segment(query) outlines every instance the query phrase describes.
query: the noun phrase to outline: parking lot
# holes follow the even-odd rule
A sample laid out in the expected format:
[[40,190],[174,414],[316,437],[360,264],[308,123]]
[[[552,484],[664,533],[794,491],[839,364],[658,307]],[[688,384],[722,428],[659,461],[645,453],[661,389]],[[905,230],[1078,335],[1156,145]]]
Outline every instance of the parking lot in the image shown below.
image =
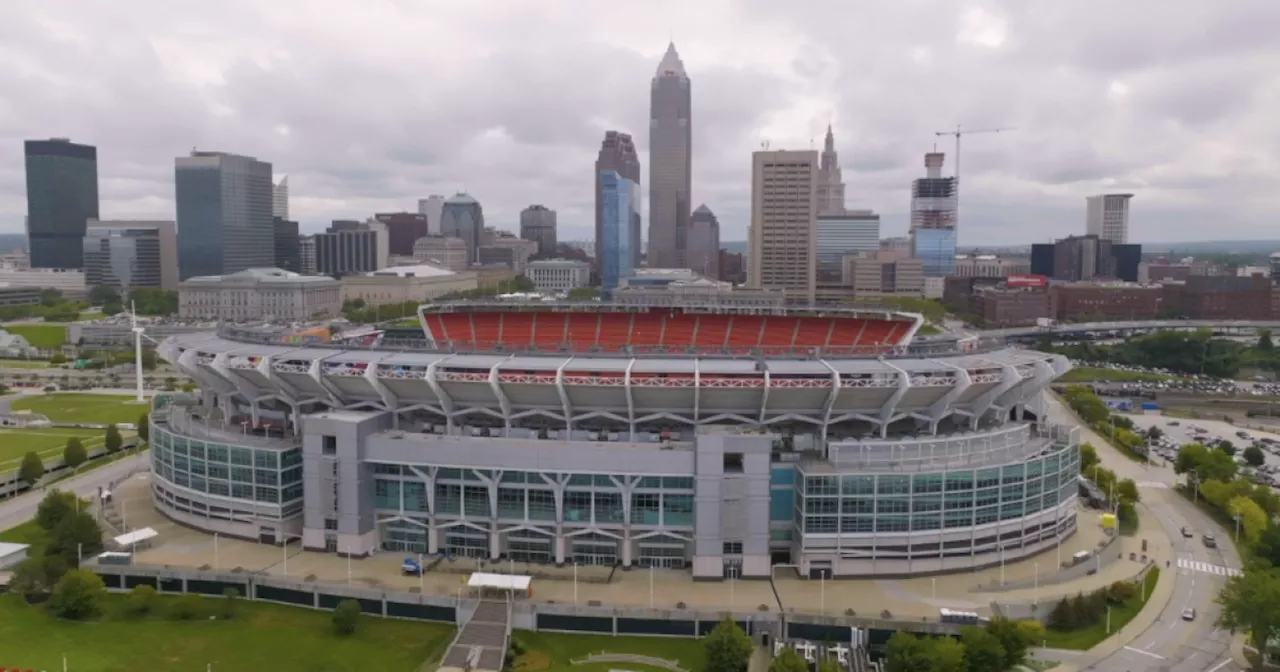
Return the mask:
[[[1171,418],[1160,415],[1128,415],[1137,428],[1144,431],[1153,426],[1158,427],[1165,435],[1154,447],[1151,457],[1153,463],[1163,462],[1170,470],[1176,460],[1179,447],[1191,443],[1210,445],[1223,440],[1230,442],[1236,449],[1235,457],[1243,475],[1253,474],[1256,481],[1280,489],[1280,434],[1240,428],[1220,420]],[[1255,470],[1245,464],[1242,453],[1249,445],[1257,445],[1264,453],[1265,463]]]

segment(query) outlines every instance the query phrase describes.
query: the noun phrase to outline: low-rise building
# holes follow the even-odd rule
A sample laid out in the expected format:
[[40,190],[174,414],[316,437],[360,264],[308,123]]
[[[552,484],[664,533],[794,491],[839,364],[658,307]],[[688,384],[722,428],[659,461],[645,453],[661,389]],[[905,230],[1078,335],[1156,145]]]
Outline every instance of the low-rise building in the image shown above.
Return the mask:
[[478,288],[483,289],[494,288],[515,279],[516,273],[508,266],[504,264],[497,264],[481,265],[477,264],[470,267],[470,271],[475,273]]
[[1049,290],[1050,300],[1050,314],[1054,319],[1073,322],[1155,320],[1163,303],[1163,288],[1159,285],[1145,285],[1121,282],[1099,282],[1095,283],[1064,283],[1052,285]]
[[500,232],[499,235],[485,235],[486,240],[478,249],[478,260],[480,264],[504,263],[510,266],[518,275],[523,274],[524,269],[530,258],[538,252],[538,242],[519,238]]
[[1269,278],[1260,274],[1248,277],[1228,276],[1188,276],[1184,283],[1164,282],[1164,304],[1166,314],[1173,314],[1190,319],[1211,320],[1255,319],[1260,320],[1273,319],[1275,314],[1272,309],[1273,289]]
[[925,285],[924,262],[918,258],[904,257],[900,249],[878,251],[867,255],[848,255],[844,259],[843,285],[849,288],[855,298],[879,298],[895,296],[923,297]]
[[0,356],[8,358],[20,358],[33,357],[38,355],[38,350],[30,345],[30,344],[23,336],[11,333],[3,329],[0,329]]
[[346,276],[342,281],[342,300],[346,301],[361,299],[368,305],[380,305],[412,301],[425,302],[448,293],[473,290],[477,288],[476,273],[469,271],[458,273],[429,264],[396,266],[366,274]]
[[0,269],[0,284],[17,287],[34,287],[42,289],[56,289],[62,293],[64,297],[77,300],[87,298],[86,276],[82,270],[74,269],[58,269],[36,268],[23,270],[9,269]]
[[[785,291],[778,289],[761,289],[736,287],[730,283],[712,280],[703,276],[690,279],[678,279],[663,283],[629,282],[636,280],[634,275],[627,283],[612,291],[611,296],[613,301],[619,304],[682,307],[711,306],[728,307],[781,308],[787,304]],[[642,269],[642,271],[674,270],[679,271],[685,269]]]
[[955,277],[1006,277],[1012,275],[1026,274],[1030,272],[1030,262],[1029,258],[1010,257],[1006,258],[995,255],[980,254],[976,255],[958,255],[956,261]]
[[308,276],[273,268],[259,268],[218,276],[196,276],[182,282],[179,287],[179,314],[182,318],[233,321],[276,320],[299,320],[337,315],[342,310],[341,283],[337,280],[323,276]]
[[42,289],[37,287],[4,285],[0,285],[0,307],[32,306],[40,304]]
[[460,238],[437,235],[429,235],[418,239],[413,245],[413,255],[416,261],[422,263],[428,263],[434,266],[455,272],[466,271],[471,264],[468,253],[466,242]]
[[537,290],[545,292],[565,292],[588,285],[590,278],[590,265],[582,261],[563,259],[549,259],[529,262],[525,268],[525,274],[528,279],[533,282]]
[[1036,325],[1038,319],[1049,317],[1050,304],[1048,291],[1043,287],[1010,287],[1004,283],[996,285],[981,285],[975,288],[970,298],[968,312],[979,319],[984,328],[1001,328]]

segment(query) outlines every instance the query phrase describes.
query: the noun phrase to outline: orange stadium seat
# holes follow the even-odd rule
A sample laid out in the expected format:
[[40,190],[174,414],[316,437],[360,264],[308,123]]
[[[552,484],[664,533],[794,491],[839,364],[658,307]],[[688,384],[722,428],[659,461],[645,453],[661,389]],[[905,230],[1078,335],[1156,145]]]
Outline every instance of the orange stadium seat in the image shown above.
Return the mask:
[[448,341],[450,337],[447,333],[443,321],[439,313],[424,313],[424,320],[431,333],[432,338],[438,341]]
[[884,344],[894,326],[893,322],[885,320],[867,320],[866,326],[856,344],[859,345],[880,345]]
[[733,315],[732,323],[728,338],[728,346],[740,346],[753,347],[760,345],[760,337],[763,320],[762,316],[748,315]]
[[651,311],[647,313],[635,313],[634,322],[630,334],[630,345],[641,347],[650,347],[660,345],[664,322],[664,313],[657,311]]
[[565,314],[551,311],[537,312],[533,332],[533,341],[536,348],[540,350],[558,350],[565,341],[564,337],[565,329]]
[[533,341],[534,314],[528,313],[505,313],[502,320],[502,342],[510,346],[521,348],[528,347]]
[[730,325],[731,316],[727,315],[704,314],[699,316],[699,320],[694,345],[701,347],[714,348],[724,347]]
[[[633,314],[621,313],[601,313],[599,317],[598,342],[601,347],[607,350],[617,350],[628,344],[631,338]],[[643,319],[644,315],[633,315],[638,322]]]
[[800,318],[800,325],[793,344],[798,347],[821,347],[826,345],[832,329],[832,320],[824,318],[810,317]]
[[591,313],[569,313],[568,318],[567,340],[575,350],[587,350],[595,345],[601,325],[601,314]]
[[767,316],[765,320],[765,325],[760,345],[771,346],[790,347],[795,339],[795,333],[799,322],[797,318],[788,316]]
[[837,318],[833,320],[834,324],[828,344],[829,347],[849,347],[857,344],[866,324],[865,320],[853,318]]
[[688,315],[681,312],[672,312],[666,316],[666,326],[662,338],[662,345],[667,346],[681,347],[690,345],[693,341],[697,320],[697,315]]
[[501,329],[502,313],[476,312],[471,314],[471,319],[474,331],[473,340],[482,347],[490,347],[501,341]]
[[470,342],[475,341],[472,326],[470,313],[442,313],[440,316],[444,330],[448,335],[450,341],[457,342]]

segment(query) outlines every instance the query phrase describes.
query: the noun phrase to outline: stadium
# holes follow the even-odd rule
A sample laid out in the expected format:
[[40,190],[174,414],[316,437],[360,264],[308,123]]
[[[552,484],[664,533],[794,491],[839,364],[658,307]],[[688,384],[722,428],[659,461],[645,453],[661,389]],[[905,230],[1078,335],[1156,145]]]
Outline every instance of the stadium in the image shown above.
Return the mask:
[[199,384],[198,393],[158,397],[151,418],[153,500],[160,511],[179,523],[218,534],[278,543],[300,539],[304,548],[359,557],[382,551],[567,564],[685,569],[696,579],[767,577],[782,566],[809,577],[899,576],[968,570],[1022,558],[1054,546],[1075,531],[1079,441],[1076,429],[1044,423],[1042,391],[1070,367],[1064,357],[971,339],[915,341],[922,317],[889,311],[663,308],[590,303],[576,304],[455,303],[423,306],[418,313],[425,339],[415,348],[390,349],[371,339],[339,346],[313,334],[304,343],[265,329],[241,328],[171,336],[158,352]]

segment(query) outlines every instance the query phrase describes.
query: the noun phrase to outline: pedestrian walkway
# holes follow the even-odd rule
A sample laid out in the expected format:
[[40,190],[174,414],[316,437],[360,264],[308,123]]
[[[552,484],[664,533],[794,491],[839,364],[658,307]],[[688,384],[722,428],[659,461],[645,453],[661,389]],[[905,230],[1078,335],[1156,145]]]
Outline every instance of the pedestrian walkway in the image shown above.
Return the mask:
[[1140,481],[1136,483],[1138,488],[1153,489],[1170,489],[1169,484],[1163,482],[1147,481]]
[[1184,558],[1178,558],[1177,565],[1179,569],[1229,577],[1241,575],[1241,570],[1225,567],[1218,565],[1205,562],[1191,560]]

